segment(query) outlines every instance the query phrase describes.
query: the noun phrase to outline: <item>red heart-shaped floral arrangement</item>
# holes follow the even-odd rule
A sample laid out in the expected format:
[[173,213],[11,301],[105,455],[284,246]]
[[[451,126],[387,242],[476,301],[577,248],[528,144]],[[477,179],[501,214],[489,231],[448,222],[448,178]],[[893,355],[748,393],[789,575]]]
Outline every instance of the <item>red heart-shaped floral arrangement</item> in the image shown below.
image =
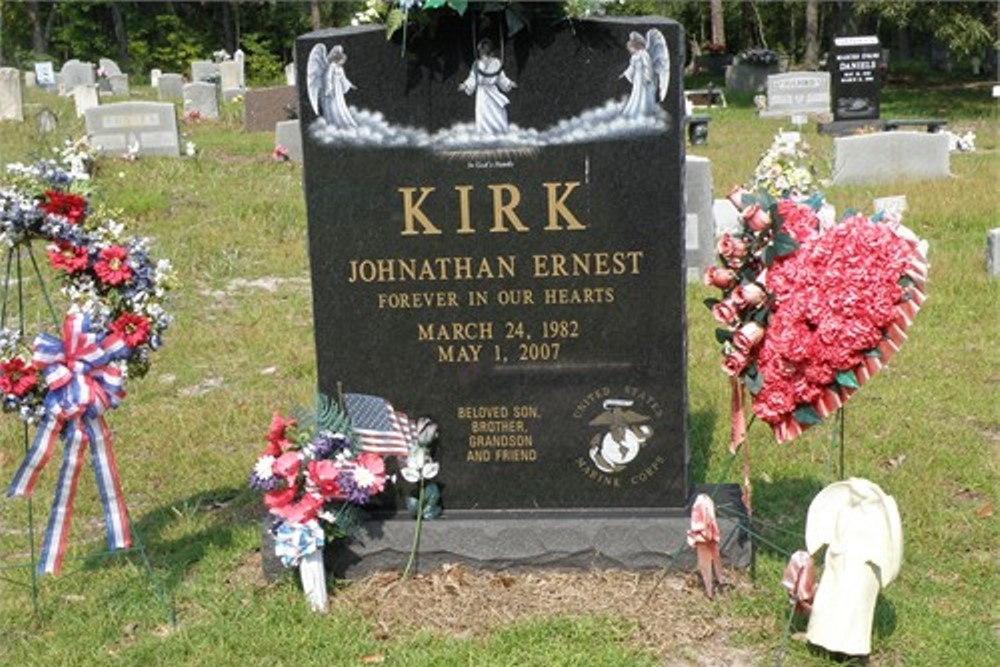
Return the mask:
[[927,277],[926,242],[920,240],[895,217],[880,214],[870,217],[852,213],[835,223],[820,195],[806,200],[789,197],[777,200],[765,194],[756,196],[736,188],[729,199],[741,212],[741,229],[721,236],[717,247],[722,266],[708,268],[705,284],[723,289],[723,298],[707,300],[717,321],[724,326],[715,332],[724,349],[723,369],[733,380],[734,423],[732,449],[738,447],[743,437],[741,401],[744,388],[750,392],[753,412],[772,427],[778,442],[789,441],[842,406],[852,394],[883,367],[906,339],[906,330],[925,299],[924,287]]

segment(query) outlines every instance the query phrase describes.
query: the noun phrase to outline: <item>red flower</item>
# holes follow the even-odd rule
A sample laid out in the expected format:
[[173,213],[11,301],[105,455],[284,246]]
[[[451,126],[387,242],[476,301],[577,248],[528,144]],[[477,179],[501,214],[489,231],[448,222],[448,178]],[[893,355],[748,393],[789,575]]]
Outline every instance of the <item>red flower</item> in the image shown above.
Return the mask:
[[67,193],[63,193],[53,190],[45,191],[46,200],[39,205],[47,214],[60,216],[66,218],[70,223],[75,225],[85,216],[86,210],[86,200],[82,197],[78,195]]
[[294,427],[297,423],[295,419],[284,419],[278,412],[274,412],[267,436],[268,445],[265,453],[278,457],[293,445],[286,437],[286,432],[289,427]]
[[128,254],[126,249],[121,246],[110,246],[100,251],[99,260],[95,265],[94,269],[100,279],[105,283],[111,285],[116,285],[126,282],[131,278],[132,270],[127,264]]
[[86,248],[74,245],[65,241],[59,241],[58,243],[48,246],[47,253],[51,264],[54,268],[63,270],[69,273],[77,272],[86,269],[88,262],[88,254]]
[[133,348],[145,342],[149,335],[150,327],[148,319],[140,315],[129,313],[125,313],[110,324],[111,331],[118,334],[125,341],[128,346]]
[[22,397],[37,385],[37,376],[34,367],[27,364],[20,357],[14,357],[8,361],[0,363],[0,390],[7,394],[12,394],[18,397]]
[[329,460],[315,460],[309,462],[307,466],[310,480],[315,484],[324,499],[342,499],[345,497],[337,482],[337,480],[341,472],[333,461]]

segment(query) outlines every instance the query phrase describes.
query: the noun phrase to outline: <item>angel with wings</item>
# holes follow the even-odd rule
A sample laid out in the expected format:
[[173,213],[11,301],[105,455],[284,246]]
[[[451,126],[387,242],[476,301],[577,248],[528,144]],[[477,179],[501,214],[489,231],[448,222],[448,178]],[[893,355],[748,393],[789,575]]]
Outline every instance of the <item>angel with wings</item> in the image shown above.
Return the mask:
[[631,55],[629,66],[621,76],[632,84],[631,94],[620,112],[624,117],[636,119],[651,114],[657,107],[657,102],[664,100],[669,83],[670,58],[664,35],[657,29],[653,28],[648,31],[645,37],[637,32],[632,32],[626,45]]
[[357,124],[346,104],[345,94],[356,87],[347,79],[344,67],[347,57],[341,45],[333,45],[328,54],[324,44],[316,44],[310,53],[307,65],[307,91],[314,112],[324,118],[329,126],[340,129],[356,128]]

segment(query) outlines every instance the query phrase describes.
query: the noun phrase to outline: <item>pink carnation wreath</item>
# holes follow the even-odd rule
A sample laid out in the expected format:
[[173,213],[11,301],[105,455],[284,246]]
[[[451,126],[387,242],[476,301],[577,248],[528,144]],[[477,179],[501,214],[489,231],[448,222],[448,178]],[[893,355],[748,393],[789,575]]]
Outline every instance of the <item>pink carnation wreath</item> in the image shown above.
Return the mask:
[[731,378],[733,423],[730,448],[734,453],[745,439],[744,390],[750,393],[752,413],[770,425],[779,443],[791,440],[838,409],[897,352],[907,337],[906,331],[926,298],[927,245],[892,216],[848,214],[838,223],[826,216],[821,195],[806,200],[788,197],[776,201],[768,195],[753,196],[740,187],[730,193],[730,201],[740,210],[741,228],[718,239],[719,265],[706,270],[705,284],[722,289],[722,298],[706,301],[720,327],[716,332],[723,354],[722,369]]

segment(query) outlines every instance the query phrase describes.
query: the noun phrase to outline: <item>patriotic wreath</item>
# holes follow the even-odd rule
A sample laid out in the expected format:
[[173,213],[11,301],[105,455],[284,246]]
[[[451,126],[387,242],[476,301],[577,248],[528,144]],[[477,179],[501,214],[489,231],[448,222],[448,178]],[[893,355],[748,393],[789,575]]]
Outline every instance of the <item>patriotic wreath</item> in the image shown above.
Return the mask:
[[[81,180],[50,161],[31,166],[7,165],[7,183],[0,184],[0,242],[6,249],[5,303],[0,318],[0,388],[5,412],[15,412],[26,424],[38,426],[37,434],[8,489],[8,496],[30,497],[40,473],[53,454],[58,438],[65,440],[63,462],[39,564],[39,572],[60,572],[77,481],[88,444],[104,510],[110,550],[131,546],[131,534],[112,447],[111,435],[102,414],[118,406],[124,395],[124,380],[147,373],[151,353],[159,348],[171,320],[162,303],[174,280],[170,261],[151,259],[148,238],[125,236],[125,227],[78,190]],[[42,288],[44,303],[36,297],[38,308],[46,307],[58,332],[25,336],[27,301],[21,290],[25,265]],[[45,242],[46,261],[70,306],[60,321],[45,286],[47,282],[32,247],[35,241]],[[15,327],[8,322],[14,267],[17,271],[18,321]]]

